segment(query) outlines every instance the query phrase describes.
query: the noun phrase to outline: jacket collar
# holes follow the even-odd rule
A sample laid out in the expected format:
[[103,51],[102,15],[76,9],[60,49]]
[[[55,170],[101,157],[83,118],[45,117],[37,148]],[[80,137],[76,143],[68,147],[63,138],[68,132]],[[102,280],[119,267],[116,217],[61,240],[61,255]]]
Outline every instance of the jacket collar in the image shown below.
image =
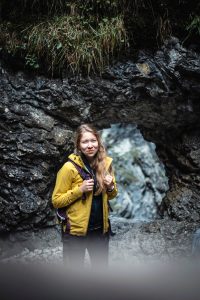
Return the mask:
[[[75,163],[81,167],[85,169],[86,168],[82,159],[81,156],[77,155],[73,153],[74,154],[70,154],[68,158],[72,160]],[[109,166],[110,167],[112,160],[112,158],[107,156],[106,159],[106,168],[108,171]]]
[[81,157],[82,156],[77,155],[73,153],[74,154],[71,154],[67,157],[70,159],[75,163],[81,167],[84,168],[85,166]]

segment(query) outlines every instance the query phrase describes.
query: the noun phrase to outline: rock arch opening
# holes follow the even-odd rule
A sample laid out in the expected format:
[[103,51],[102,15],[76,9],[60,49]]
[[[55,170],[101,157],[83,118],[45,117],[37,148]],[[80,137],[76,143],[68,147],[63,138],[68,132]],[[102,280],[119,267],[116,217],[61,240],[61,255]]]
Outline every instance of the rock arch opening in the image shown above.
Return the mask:
[[168,181],[163,163],[161,162],[156,153],[155,149],[156,147],[154,143],[146,141],[143,137],[140,131],[135,124],[125,124],[120,123],[116,124],[112,124],[110,128],[102,130],[102,138],[106,146],[108,154],[113,158],[113,164],[116,171],[116,178],[119,192],[116,198],[110,203],[113,211],[110,215],[134,220],[135,222],[142,221],[147,221],[155,219],[159,217],[159,207],[161,204],[163,198],[169,188]]

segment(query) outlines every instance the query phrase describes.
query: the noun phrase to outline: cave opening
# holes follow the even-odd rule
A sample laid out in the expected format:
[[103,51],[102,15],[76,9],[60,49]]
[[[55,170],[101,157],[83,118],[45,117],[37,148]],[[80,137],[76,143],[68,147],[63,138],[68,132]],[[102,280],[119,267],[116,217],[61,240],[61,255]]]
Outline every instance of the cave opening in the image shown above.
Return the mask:
[[107,154],[113,158],[113,163],[118,189],[118,194],[116,198],[110,202],[112,210],[111,217],[119,217],[127,219],[130,219],[135,222],[148,221],[154,220],[160,217],[159,208],[165,195],[169,188],[167,175],[163,164],[156,153],[156,146],[154,143],[146,141],[142,135],[136,124],[127,124],[119,123],[117,124],[113,124],[108,128],[102,130],[102,139],[106,147]]

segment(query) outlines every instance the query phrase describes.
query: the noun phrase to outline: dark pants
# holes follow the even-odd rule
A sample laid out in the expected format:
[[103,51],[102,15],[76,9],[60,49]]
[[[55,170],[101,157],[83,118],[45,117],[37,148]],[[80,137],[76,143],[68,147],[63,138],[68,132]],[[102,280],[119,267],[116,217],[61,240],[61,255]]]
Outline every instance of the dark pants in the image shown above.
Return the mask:
[[108,265],[108,256],[109,234],[102,234],[102,230],[94,230],[88,232],[87,236],[78,236],[67,234],[63,234],[63,258],[64,262],[71,268],[79,269],[83,268],[84,264],[85,252],[87,248],[89,254],[91,263],[92,269],[106,268]]

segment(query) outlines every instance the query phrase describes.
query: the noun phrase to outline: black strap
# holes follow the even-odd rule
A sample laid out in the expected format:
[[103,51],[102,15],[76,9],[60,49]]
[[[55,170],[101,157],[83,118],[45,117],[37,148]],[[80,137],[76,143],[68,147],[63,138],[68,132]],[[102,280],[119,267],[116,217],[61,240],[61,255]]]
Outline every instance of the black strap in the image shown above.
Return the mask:
[[[67,224],[67,220],[66,209],[68,207],[61,207],[63,208],[58,208],[57,211],[57,217],[60,223],[65,224]],[[91,175],[78,165],[73,161],[70,159],[67,160],[72,163],[77,170],[83,180],[87,180],[91,178]],[[84,200],[86,199],[86,195],[84,192],[83,195],[82,199]]]
[[92,176],[88,173],[90,172],[87,172],[81,167],[72,160],[70,159],[67,160],[72,163],[75,167],[82,178],[83,180],[87,180],[91,178]]

